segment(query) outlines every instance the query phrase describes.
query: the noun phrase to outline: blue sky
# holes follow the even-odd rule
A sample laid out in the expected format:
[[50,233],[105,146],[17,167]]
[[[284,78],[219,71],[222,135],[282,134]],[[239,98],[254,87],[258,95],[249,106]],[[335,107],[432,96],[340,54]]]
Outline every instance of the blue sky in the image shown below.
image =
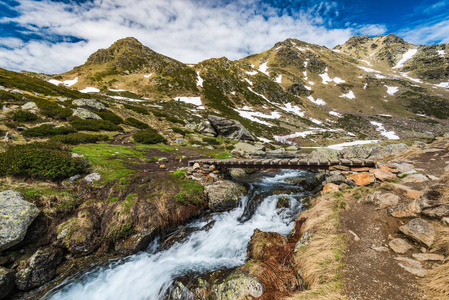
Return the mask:
[[89,55],[100,48],[106,48],[119,38],[133,36],[154,50],[187,63],[194,63],[208,58],[225,56],[231,59],[236,59],[268,49],[278,42],[290,37],[330,47],[343,43],[352,35],[365,35],[374,36],[394,33],[415,44],[449,43],[449,1],[409,0],[396,1],[392,0],[363,1],[347,0],[340,1],[294,0],[125,0],[0,0],[0,67],[15,70],[24,70],[49,73],[61,73],[83,63]]

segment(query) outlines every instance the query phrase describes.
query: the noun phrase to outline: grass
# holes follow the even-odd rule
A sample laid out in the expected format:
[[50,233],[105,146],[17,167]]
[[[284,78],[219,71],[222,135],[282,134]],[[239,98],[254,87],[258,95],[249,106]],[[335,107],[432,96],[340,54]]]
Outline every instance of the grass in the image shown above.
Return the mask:
[[212,156],[216,159],[228,159],[232,157],[232,155],[228,152],[220,152],[215,154]]

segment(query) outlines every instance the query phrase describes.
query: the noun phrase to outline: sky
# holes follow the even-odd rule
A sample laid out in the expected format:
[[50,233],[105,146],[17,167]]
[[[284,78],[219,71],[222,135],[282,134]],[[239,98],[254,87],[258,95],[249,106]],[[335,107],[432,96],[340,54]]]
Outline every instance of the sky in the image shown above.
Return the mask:
[[308,0],[27,0],[0,0],[0,67],[16,71],[22,70],[52,74],[62,73],[84,63],[91,54],[101,48],[107,48],[117,40],[126,37],[134,37],[153,50],[186,63],[195,63],[209,58],[225,56],[233,60],[269,49],[277,42],[293,38],[331,48],[348,40],[353,35],[377,36],[393,33],[414,44],[449,43],[449,0],[376,0],[368,1],[352,0],[330,1]]

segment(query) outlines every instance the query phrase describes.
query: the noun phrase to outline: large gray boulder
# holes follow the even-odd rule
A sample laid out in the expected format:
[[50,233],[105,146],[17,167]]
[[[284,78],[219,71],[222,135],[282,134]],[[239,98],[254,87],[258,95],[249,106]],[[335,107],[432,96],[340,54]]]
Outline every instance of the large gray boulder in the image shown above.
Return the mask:
[[205,120],[203,120],[197,125],[195,129],[202,134],[212,136],[217,136],[218,134],[209,121]]
[[0,251],[7,249],[21,242],[25,237],[28,227],[38,215],[40,211],[35,205],[24,200],[22,194],[18,192],[10,190],[0,192]]
[[232,120],[216,116],[210,115],[209,114],[208,118],[212,127],[216,130],[218,134],[226,138],[234,140],[249,140],[254,141],[255,139],[251,133],[239,122],[235,120]]
[[228,180],[223,180],[211,185],[205,187],[204,191],[208,198],[209,202],[208,206],[211,210],[216,211],[225,211],[233,208],[238,206],[241,196],[248,192],[244,186]]
[[429,247],[434,243],[436,236],[436,232],[433,226],[427,222],[419,218],[415,218],[407,224],[403,226],[399,227],[399,230],[411,238],[415,240],[424,244]]
[[390,144],[386,146],[382,146],[376,145],[372,147],[372,152],[370,156],[368,157],[371,159],[382,159],[389,156],[394,156],[408,149],[409,148],[406,144],[400,143],[398,144]]
[[78,108],[73,112],[73,116],[80,117],[78,118],[84,119],[88,119],[101,120],[102,118],[96,114],[86,109],[82,108]]
[[248,143],[242,142],[238,142],[240,143],[235,144],[232,153],[244,154],[259,155],[264,154],[266,149],[265,146],[261,145],[253,145]]
[[320,160],[333,159],[337,159],[341,158],[341,154],[340,151],[332,149],[326,148],[319,148],[311,153],[308,158],[311,160]]
[[7,269],[3,267],[0,267],[0,299],[2,299],[6,297],[13,290],[14,286],[14,271]]
[[28,102],[24,104],[24,106],[23,104],[21,108],[24,110],[36,110],[38,109],[37,105],[33,102]]
[[372,146],[362,145],[356,145],[356,146],[345,148],[345,149],[341,151],[342,157],[345,159],[354,159],[352,158],[361,159],[367,159],[371,155],[373,151],[373,147]]
[[49,248],[40,249],[35,252],[31,257],[29,261],[29,266],[34,270],[46,268],[44,269],[52,269],[57,267],[61,263],[63,256],[63,251],[59,248],[47,247]]
[[83,108],[96,111],[106,111],[106,109],[105,105],[98,101],[94,99],[76,99],[71,103],[81,108]]
[[26,268],[17,272],[16,275],[15,281],[17,288],[24,291],[32,289],[40,286],[50,281],[55,275],[56,269],[42,269],[34,270],[31,268]]

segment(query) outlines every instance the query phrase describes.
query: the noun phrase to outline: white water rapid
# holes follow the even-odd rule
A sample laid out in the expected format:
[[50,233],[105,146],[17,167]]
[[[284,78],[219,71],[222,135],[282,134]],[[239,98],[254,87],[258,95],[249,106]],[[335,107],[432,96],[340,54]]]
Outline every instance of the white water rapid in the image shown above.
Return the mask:
[[[305,171],[286,171],[271,177],[264,177],[258,182],[253,183],[254,194],[263,193],[269,195],[262,199],[254,212],[245,218],[241,218],[249,202],[247,197],[243,197],[239,207],[227,212],[213,214],[207,218],[201,219],[186,225],[196,229],[187,239],[175,244],[167,250],[155,250],[158,246],[156,242],[148,250],[112,263],[106,267],[99,267],[87,273],[68,279],[62,284],[48,293],[44,298],[53,300],[86,299],[92,300],[113,299],[163,299],[166,290],[175,278],[194,272],[202,273],[219,269],[239,266],[244,264],[247,258],[247,245],[253,233],[254,229],[258,228],[263,231],[280,233],[286,235],[291,231],[295,220],[302,208],[302,201],[306,193],[299,190],[293,194],[270,195],[270,191],[283,187],[290,187],[283,183],[286,178],[304,176]],[[282,197],[288,197],[290,204],[289,208],[277,208],[277,201]]]

